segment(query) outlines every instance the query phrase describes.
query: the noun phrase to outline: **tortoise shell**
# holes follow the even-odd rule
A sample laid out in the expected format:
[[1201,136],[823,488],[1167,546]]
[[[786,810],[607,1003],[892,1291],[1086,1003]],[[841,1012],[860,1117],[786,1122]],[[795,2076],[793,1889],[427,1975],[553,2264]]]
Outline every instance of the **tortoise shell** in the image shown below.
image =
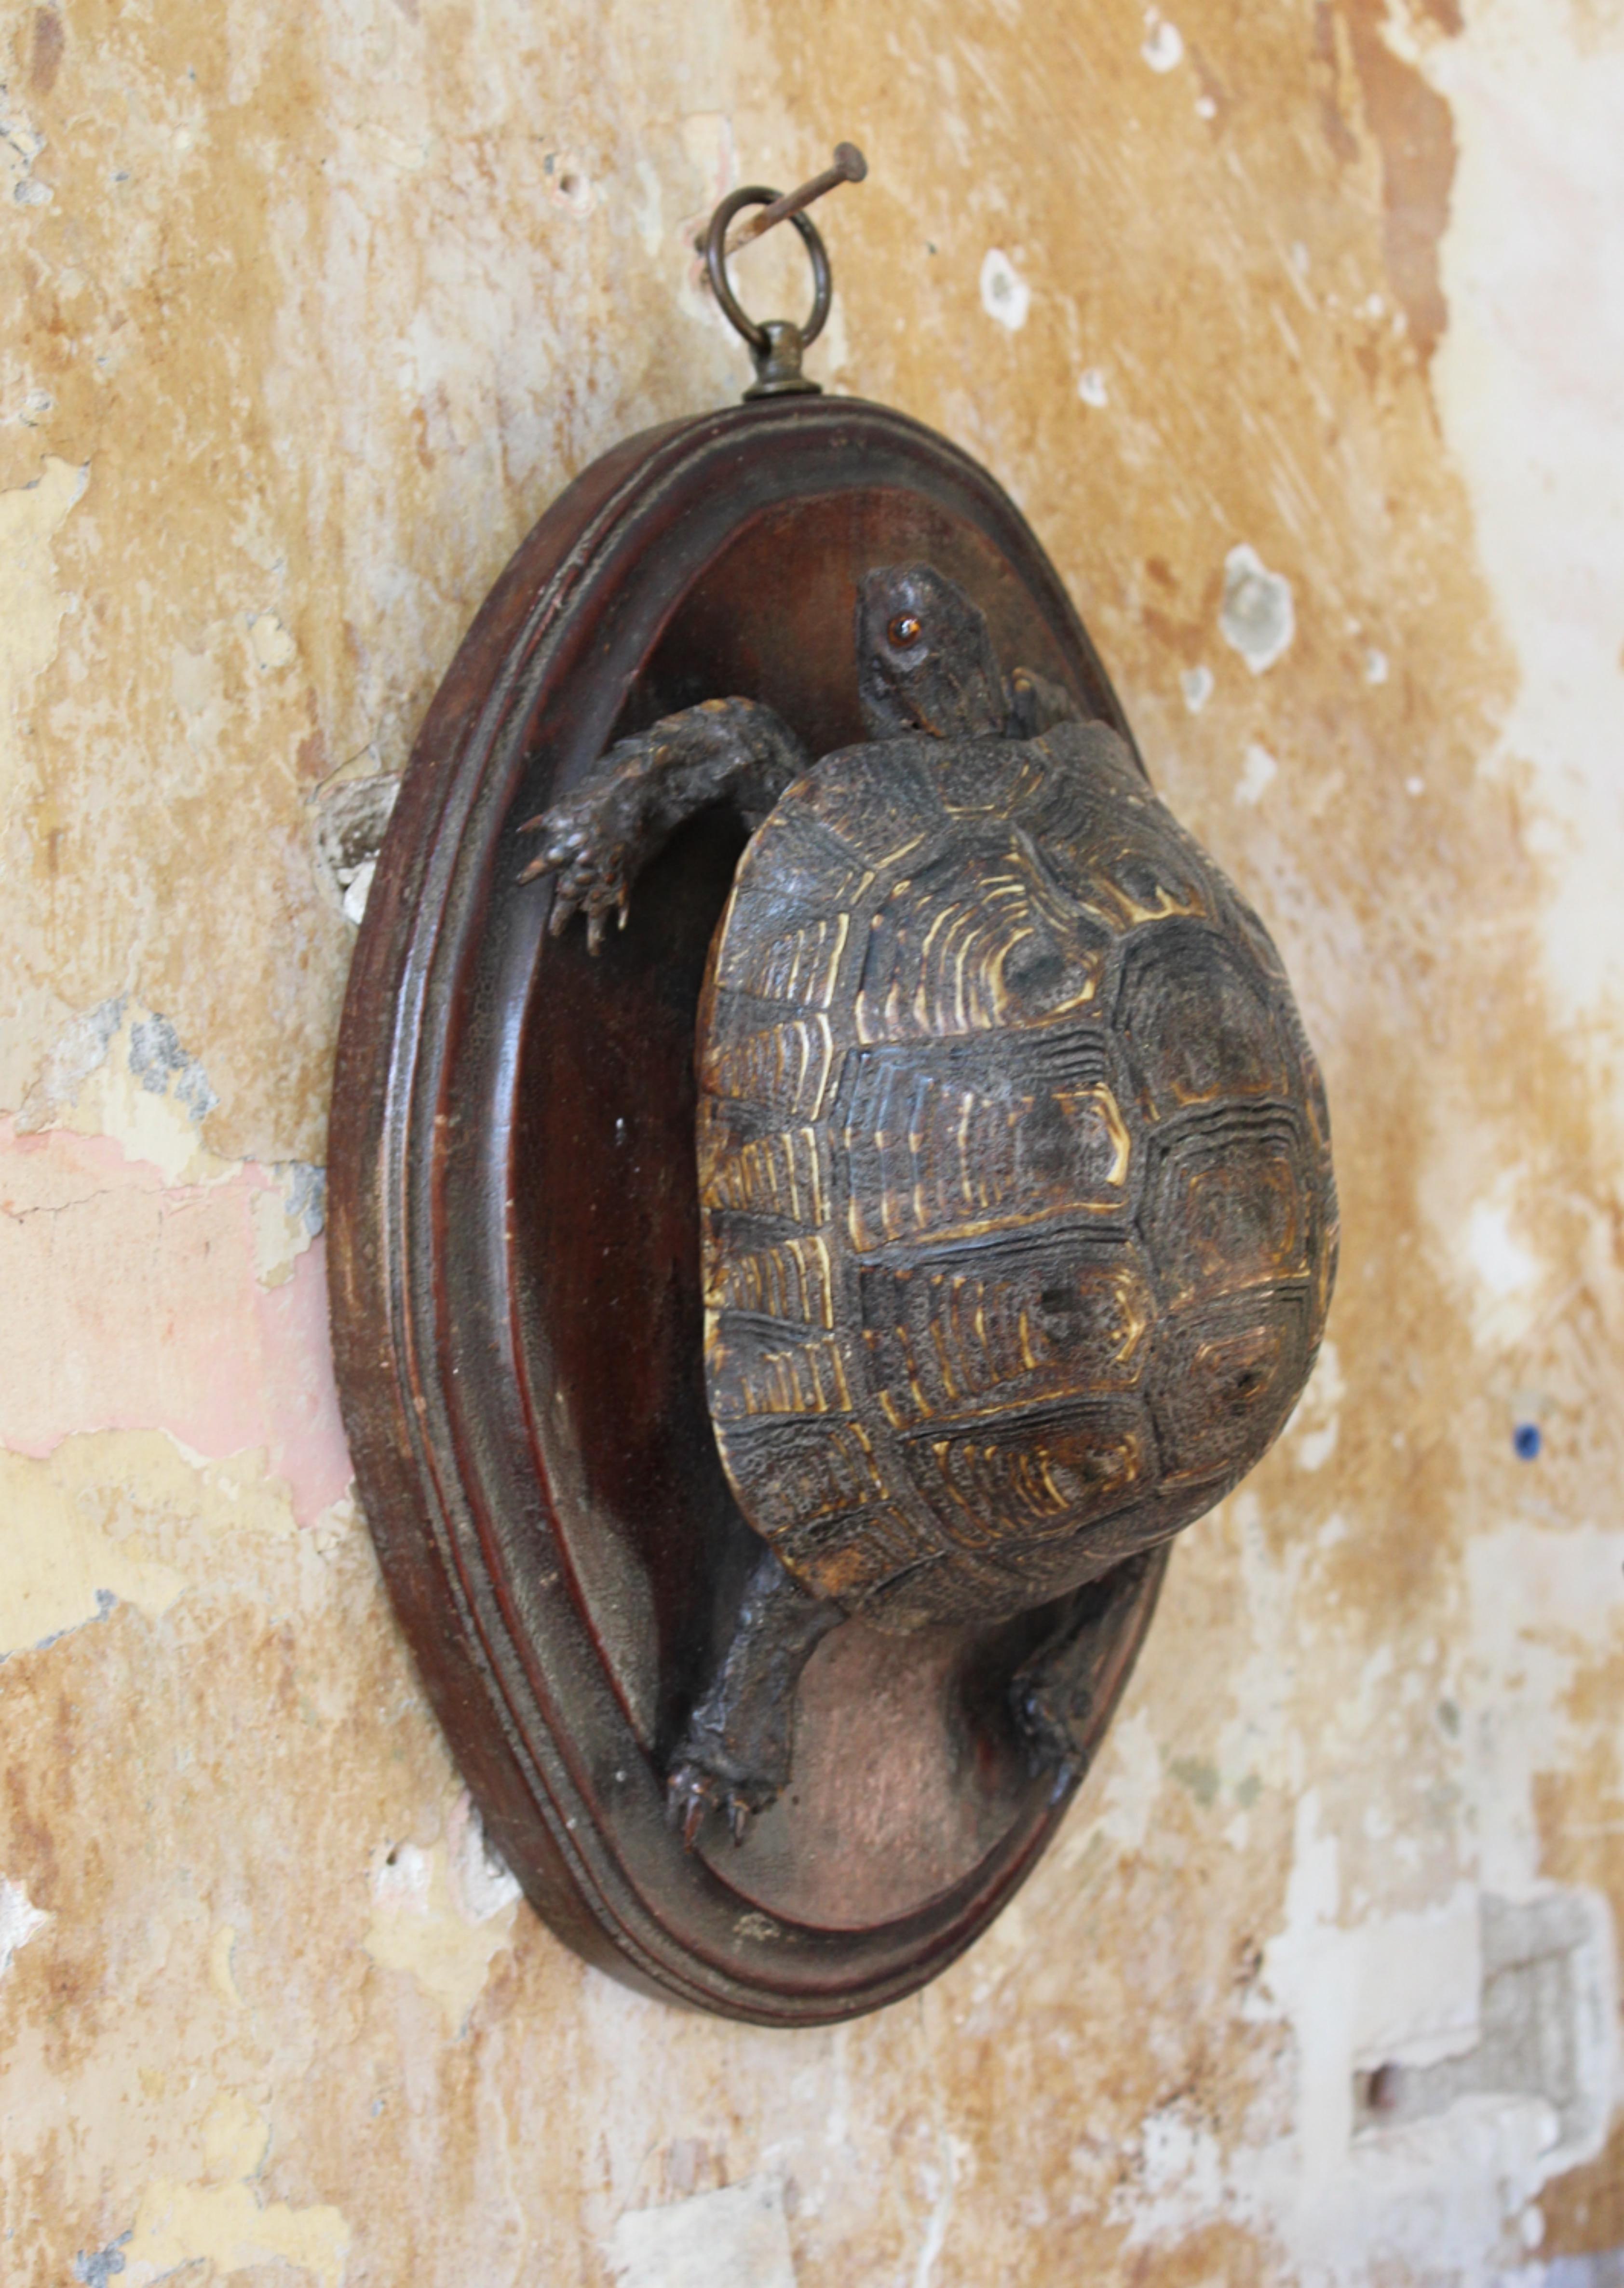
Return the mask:
[[1071,1589],[1190,1522],[1230,1490],[1278,1434],[1312,1366],[1333,1280],[1337,1225],[1325,1095],[1278,957],[1257,917],[1150,790],[1124,743],[1103,725],[1070,723],[1034,739],[904,736],[835,752],[789,787],[747,847],[713,941],[699,1029],[698,1147],[709,1404],[727,1474],[744,1515],[805,1587],[884,1628],[1007,1616]]

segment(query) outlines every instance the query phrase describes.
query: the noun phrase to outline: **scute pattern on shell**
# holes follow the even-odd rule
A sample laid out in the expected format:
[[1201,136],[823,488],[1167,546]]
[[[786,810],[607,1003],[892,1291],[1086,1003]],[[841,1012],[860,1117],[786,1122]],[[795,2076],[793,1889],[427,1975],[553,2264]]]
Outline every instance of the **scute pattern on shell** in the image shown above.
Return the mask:
[[1066,724],[1033,741],[898,739],[832,754],[790,788],[745,852],[715,943],[700,1026],[699,1144],[709,1400],[725,1467],[744,1514],[804,1585],[887,1628],[1011,1614],[1089,1579],[1204,1513],[1254,1464],[1281,1427],[1313,1363],[1335,1270],[1336,1213],[1324,1092],[1277,956],[1257,917],[1149,790],[1125,747],[1104,726]]

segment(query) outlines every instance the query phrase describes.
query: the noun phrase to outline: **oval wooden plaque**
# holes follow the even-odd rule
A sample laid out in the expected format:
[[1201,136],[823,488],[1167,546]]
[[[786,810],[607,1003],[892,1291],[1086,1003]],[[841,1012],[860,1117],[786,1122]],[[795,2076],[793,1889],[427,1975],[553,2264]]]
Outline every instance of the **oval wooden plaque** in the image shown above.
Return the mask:
[[[817,753],[860,735],[851,646],[855,582],[875,564],[927,558],[986,611],[1001,654],[1069,685],[1087,711],[1128,732],[1108,679],[1057,577],[1018,512],[984,471],[939,437],[891,410],[849,400],[804,397],[734,409],[633,437],[590,467],[540,520],[482,608],[426,719],[381,854],[354,959],[340,1036],[330,1136],[334,1349],[358,1484],[396,1608],[485,1825],[545,1920],[593,1964],[667,1998],[768,2025],[827,2023],[899,1998],[936,1974],[988,1926],[1054,1836],[1067,1799],[1025,1767],[1003,1701],[1007,1680],[1045,1619],[884,1639],[854,1623],[824,1640],[801,1686],[792,1786],[736,1849],[717,1821],[690,1854],[666,1816],[663,1770],[758,1545],[730,1505],[704,1400],[694,1130],[694,1018],[707,947],[741,846],[719,815],[686,829],[640,883],[629,927],[592,960],[579,929],[549,939],[545,892],[516,883],[528,853],[515,825],[569,789],[613,738],[700,698],[738,692],[769,702]],[[1148,1625],[1166,1557],[1162,1550],[1091,1587],[1101,1651],[1092,1742],[1101,1737]]]

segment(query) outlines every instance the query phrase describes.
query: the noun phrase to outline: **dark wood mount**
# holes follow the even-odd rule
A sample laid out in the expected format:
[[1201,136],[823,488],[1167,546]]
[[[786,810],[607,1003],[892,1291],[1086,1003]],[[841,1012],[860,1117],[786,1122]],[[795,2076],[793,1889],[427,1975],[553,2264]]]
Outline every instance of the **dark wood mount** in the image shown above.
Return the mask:
[[[480,612],[426,719],[382,852],[356,953],[340,1038],[330,1135],[335,1353],[358,1482],[395,1605],[460,1768],[534,1907],[589,1961],[653,1993],[766,2025],[826,2023],[896,2000],[936,1974],[985,1929],[1051,1840],[1072,1789],[1029,1768],[1004,1696],[1044,1617],[888,1639],[854,1624],[818,1648],[802,1684],[792,1787],[735,1848],[720,1826],[689,1853],[666,1812],[665,1766],[759,1550],[729,1501],[704,1391],[695,1148],[694,1025],[707,951],[742,845],[738,828],[715,814],[686,825],[641,881],[629,926],[593,959],[579,929],[549,938],[545,896],[521,889],[521,822],[566,794],[613,740],[720,692],[768,703],[816,755],[862,736],[852,671],[852,595],[874,564],[927,560],[978,600],[999,653],[1065,687],[1083,712],[1132,737],[1094,647],[1030,528],[987,473],[942,439],[893,411],[850,400],[792,396],[705,417],[632,439],[591,466],[540,520]],[[1091,1744],[1102,1736],[1148,1625],[1166,1556],[1158,1549],[1078,1593],[1095,1615],[1098,1656]]]

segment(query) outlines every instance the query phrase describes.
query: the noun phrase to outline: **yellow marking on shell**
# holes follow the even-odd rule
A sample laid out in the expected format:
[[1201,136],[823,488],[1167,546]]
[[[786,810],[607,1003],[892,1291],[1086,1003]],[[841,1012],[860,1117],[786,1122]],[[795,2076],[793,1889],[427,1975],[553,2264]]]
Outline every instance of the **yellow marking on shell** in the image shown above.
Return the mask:
[[706,1138],[701,1157],[701,1198],[704,1207],[784,1219],[807,1227],[820,1227],[828,1219],[816,1131],[805,1126],[773,1133],[727,1149]]
[[1143,1449],[1139,1434],[1130,1431],[1111,1443],[1094,1445],[1088,1456],[1069,1464],[1040,1443],[976,1445],[966,1438],[931,1440],[930,1447],[948,1513],[943,1518],[956,1540],[973,1548],[1011,1534],[1026,1538],[1071,1532],[1079,1521],[1079,1510],[1099,1509],[1090,1493],[1111,1499],[1142,1474]]
[[[932,1346],[936,1354],[938,1375],[943,1394],[951,1409],[964,1394],[956,1373],[959,1362],[950,1344],[950,1330],[938,1320],[932,1320],[928,1330]],[[917,1372],[913,1370],[913,1346],[904,1336],[905,1355],[910,1362],[909,1383],[921,1415],[927,1416],[932,1410],[919,1385]]]
[[[1011,1100],[984,1097],[966,1084],[931,1077],[917,1092],[904,1140],[881,1121],[869,1132],[848,1125],[845,1141],[856,1158],[846,1216],[852,1245],[861,1253],[889,1241],[920,1235],[966,1236],[1022,1227],[1067,1212],[1113,1211],[1124,1196],[1131,1156],[1130,1136],[1112,1092],[1103,1083],[1055,1089],[1049,1098],[1075,1140],[1077,1158],[1067,1181],[1040,1180],[1023,1153],[1023,1139],[1031,1132],[1035,1099],[1031,1093]],[[1101,1168],[1101,1144],[1111,1157]]]
[[1068,1494],[1055,1481],[1052,1458],[1045,1448],[1034,1449],[1031,1459],[1053,1510],[1056,1513],[1069,1505]]
[[[977,1100],[967,1091],[954,1138],[957,1152],[964,1213],[973,1212],[974,1202],[971,1174],[972,1158],[969,1148],[969,1127]],[[919,1220],[922,1228],[924,1219],[921,1212]]]
[[1148,1291],[1139,1279],[1126,1272],[1111,1274],[1111,1283],[1118,1298],[1122,1330],[1120,1339],[1112,1355],[1112,1363],[1125,1364],[1130,1360],[1147,1333],[1150,1322]]
[[736,1309],[785,1321],[831,1328],[834,1326],[832,1275],[827,1248],[821,1235],[792,1240],[774,1247],[735,1254],[713,1251],[708,1259],[705,1303],[714,1310]]
[[[822,1415],[850,1413],[851,1399],[838,1345],[828,1339],[771,1350],[764,1348],[740,1366],[737,1375],[737,1404],[728,1410],[747,1417],[769,1414]],[[718,1356],[727,1354],[726,1338],[719,1347]]]
[[723,1099],[761,1105],[777,1112],[815,1120],[821,1115],[832,1056],[832,1040],[828,1019],[822,1015],[789,1019],[729,1042],[709,1041],[705,1059],[704,1083],[712,1093]]
[[873,871],[890,871],[903,863],[927,843],[928,837],[926,831],[914,832],[888,850],[880,852],[864,850],[861,854],[871,862]]
[[[927,997],[925,980],[927,964],[934,958],[937,936],[951,926],[958,909],[945,904],[932,923],[921,945],[919,959],[920,973],[913,1001],[914,1018],[922,1030],[929,1030],[935,1016]],[[888,1012],[898,1002],[898,982],[894,979],[888,998]]]
[[[1017,774],[1006,769],[991,778],[978,799],[968,799],[953,794],[951,778],[939,790],[943,808],[953,817],[983,815],[994,811],[1005,816],[1025,806],[1043,786],[1047,775],[1041,764],[1032,758],[1023,758]],[[1019,687],[1031,688],[1019,676],[1015,679]]]
[[1207,910],[1199,884],[1191,881],[1182,894],[1159,881],[1154,902],[1146,903],[1097,864],[1088,870],[1091,879],[1079,893],[1087,907],[1115,931],[1123,932],[1156,919],[1201,914]]
[[1114,1096],[1108,1088],[1103,1086],[1085,1093],[1094,1096],[1112,1140],[1115,1151],[1111,1170],[1104,1180],[1108,1187],[1119,1188],[1126,1184],[1131,1151],[1131,1140],[1128,1131]]
[[815,1010],[829,1009],[849,930],[849,915],[843,911],[795,929],[756,949],[740,969],[727,975],[724,981],[759,998],[777,1001]]
[[[1097,949],[1078,944],[1073,907],[1058,899],[1022,850],[1013,847],[996,862],[975,861],[957,892],[921,887],[904,878],[874,916],[854,1021],[858,1039],[865,1042],[994,1029],[1011,1023],[1049,1023],[1087,1005],[1096,997],[1103,960]],[[1038,934],[1042,925],[1063,959],[1062,990],[1023,1011],[1007,980],[1007,968],[1019,949]],[[924,934],[915,941],[912,933],[922,923]]]

